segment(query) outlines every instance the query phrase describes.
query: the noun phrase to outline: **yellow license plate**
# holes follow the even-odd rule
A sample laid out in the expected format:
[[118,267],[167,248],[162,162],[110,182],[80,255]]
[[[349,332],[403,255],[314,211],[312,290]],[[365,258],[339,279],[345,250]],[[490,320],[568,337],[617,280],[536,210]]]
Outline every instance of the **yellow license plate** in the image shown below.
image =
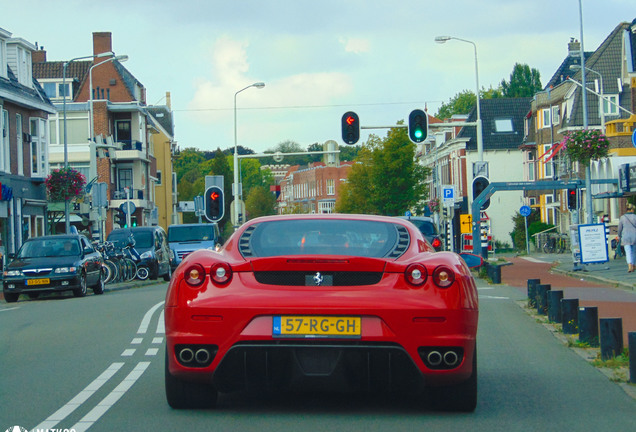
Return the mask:
[[359,338],[361,335],[361,317],[339,316],[273,316],[273,335],[279,337],[326,337]]
[[42,278],[38,279],[31,279],[27,280],[27,285],[43,285],[50,284],[50,279],[48,278]]

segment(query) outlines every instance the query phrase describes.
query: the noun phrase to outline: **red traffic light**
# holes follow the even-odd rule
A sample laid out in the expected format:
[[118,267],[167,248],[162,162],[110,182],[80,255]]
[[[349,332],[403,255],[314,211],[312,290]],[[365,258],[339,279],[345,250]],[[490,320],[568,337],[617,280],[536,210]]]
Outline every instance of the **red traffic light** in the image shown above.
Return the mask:
[[347,144],[353,145],[359,140],[360,136],[360,127],[359,116],[354,111],[350,111],[345,113],[342,117],[341,121],[342,137],[343,141]]
[[218,199],[219,195],[216,191],[212,191],[211,195],[210,193],[210,198],[215,201]]

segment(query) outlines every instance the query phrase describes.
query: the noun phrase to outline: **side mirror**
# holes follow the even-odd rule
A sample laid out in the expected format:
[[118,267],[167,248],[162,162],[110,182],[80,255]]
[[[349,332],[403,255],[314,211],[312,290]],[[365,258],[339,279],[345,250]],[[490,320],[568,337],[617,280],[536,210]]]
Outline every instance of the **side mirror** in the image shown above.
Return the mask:
[[466,263],[469,268],[476,268],[482,266],[484,262],[484,260],[481,256],[469,253],[460,253],[459,255]]

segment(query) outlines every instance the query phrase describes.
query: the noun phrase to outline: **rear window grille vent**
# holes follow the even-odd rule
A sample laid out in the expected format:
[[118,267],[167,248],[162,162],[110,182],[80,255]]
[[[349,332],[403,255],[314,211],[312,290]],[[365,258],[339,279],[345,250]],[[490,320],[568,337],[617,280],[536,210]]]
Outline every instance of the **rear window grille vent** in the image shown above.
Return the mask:
[[391,252],[386,256],[389,258],[397,258],[406,252],[409,246],[410,242],[410,237],[406,228],[402,226],[396,226],[398,233],[398,238],[395,246]]
[[251,243],[251,237],[254,231],[258,225],[253,225],[248,228],[244,232],[239,239],[239,249],[242,256],[246,258],[253,257],[254,255],[250,245]]

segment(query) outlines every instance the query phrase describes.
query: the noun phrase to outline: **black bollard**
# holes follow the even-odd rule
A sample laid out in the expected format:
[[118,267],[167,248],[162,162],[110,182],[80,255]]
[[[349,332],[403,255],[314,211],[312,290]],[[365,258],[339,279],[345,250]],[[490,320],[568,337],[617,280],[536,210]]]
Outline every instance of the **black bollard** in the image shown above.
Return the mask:
[[551,284],[541,284],[536,287],[536,299],[537,313],[541,315],[546,315],[547,311],[547,294],[551,289]]
[[562,328],[564,334],[578,334],[578,319],[579,299],[561,299],[561,306],[562,314],[561,318]]
[[602,318],[600,321],[600,344],[601,360],[609,360],[620,355],[623,350],[623,341],[622,318]]
[[[629,359],[630,383],[636,384],[636,355],[630,354]],[[636,332],[628,332],[628,349],[630,353],[636,353]]]
[[540,284],[540,279],[529,279],[528,278],[527,283],[528,306],[533,308],[536,307],[536,286]]
[[598,307],[580,307],[578,315],[579,329],[579,342],[584,343],[588,343],[590,347],[599,347],[598,314]]
[[559,323],[561,322],[561,300],[563,297],[563,291],[559,290],[549,290],[548,293],[547,303],[548,307],[548,318],[550,322]]

